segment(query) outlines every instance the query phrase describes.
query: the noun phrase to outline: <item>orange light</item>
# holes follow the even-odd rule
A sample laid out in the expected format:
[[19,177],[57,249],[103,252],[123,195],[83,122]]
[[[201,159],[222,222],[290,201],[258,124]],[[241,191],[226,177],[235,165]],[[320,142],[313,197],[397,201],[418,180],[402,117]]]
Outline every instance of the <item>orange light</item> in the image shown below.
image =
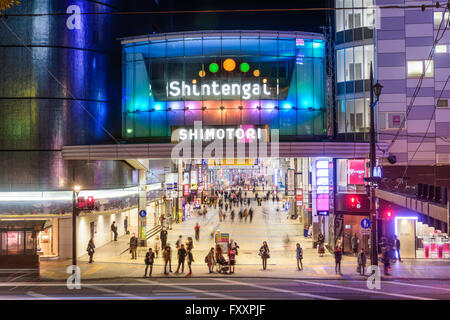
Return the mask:
[[260,71],[257,69],[253,71],[253,75],[256,77],[259,77],[260,75]]
[[196,78],[195,80],[194,78],[192,81],[193,84],[196,84],[197,82]]
[[265,77],[263,80],[263,83],[267,83],[267,79]]
[[205,76],[205,72],[206,71],[203,70],[199,71],[199,75],[200,77],[204,77]]
[[236,67],[236,63],[233,59],[229,58],[227,59],[223,62],[223,66],[226,71],[233,71]]

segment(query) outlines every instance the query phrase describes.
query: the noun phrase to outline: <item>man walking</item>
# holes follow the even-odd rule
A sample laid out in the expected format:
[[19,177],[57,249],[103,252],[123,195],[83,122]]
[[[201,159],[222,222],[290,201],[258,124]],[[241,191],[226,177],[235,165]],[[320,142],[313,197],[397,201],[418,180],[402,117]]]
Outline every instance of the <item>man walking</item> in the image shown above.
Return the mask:
[[195,237],[196,241],[199,241],[200,229],[200,227],[198,223],[197,222],[194,228],[195,232]]
[[124,226],[125,234],[129,235],[127,234],[129,234],[128,227],[128,216],[126,216],[124,220]]
[[187,276],[191,276],[192,275],[192,271],[191,266],[192,262],[194,262],[194,260],[192,252],[188,247],[187,254],[187,262],[189,270],[189,274],[188,272]]
[[250,223],[252,223],[253,217],[253,210],[250,206],[250,208],[248,212],[250,220]]
[[149,277],[151,277],[152,273],[153,264],[155,256],[154,252],[152,252],[152,248],[149,248],[149,250],[146,254],[145,261],[146,266],[145,270],[144,279],[147,275],[147,273],[149,266],[150,268]]
[[184,247],[184,244],[181,244],[180,248],[178,250],[178,265],[177,269],[175,273],[179,274],[180,265],[182,268],[182,273],[184,273],[184,268],[185,258],[187,253]]
[[400,254],[400,240],[394,235],[393,243],[394,255],[396,254],[396,258],[398,258],[399,262],[402,262]]
[[161,245],[162,248],[166,247],[167,241],[167,237],[168,233],[165,227],[163,227],[160,233]]
[[117,241],[118,232],[117,231],[117,227],[115,223],[115,222],[114,220],[111,226],[111,231],[113,232],[114,236],[114,241]]
[[352,250],[355,256],[357,256],[358,252],[359,242],[359,240],[356,234],[356,233],[352,236],[351,241]]
[[302,260],[303,258],[303,249],[301,247],[300,243],[297,243],[296,246],[296,254],[297,264],[298,270],[303,270]]
[[164,274],[167,275],[168,275],[167,268],[168,263],[169,265],[169,271],[172,272],[171,265],[171,251],[170,246],[166,246],[163,252],[163,258],[165,263],[164,270]]
[[342,251],[341,249],[338,245],[334,251],[335,261],[335,270],[336,274],[341,274],[341,269]]
[[358,266],[359,271],[360,275],[364,275],[365,273],[365,268],[367,259],[365,251],[362,247],[359,253],[357,258]]
[[138,240],[134,232],[132,236],[130,239],[130,252],[132,256],[131,259],[137,259],[136,254],[138,244]]

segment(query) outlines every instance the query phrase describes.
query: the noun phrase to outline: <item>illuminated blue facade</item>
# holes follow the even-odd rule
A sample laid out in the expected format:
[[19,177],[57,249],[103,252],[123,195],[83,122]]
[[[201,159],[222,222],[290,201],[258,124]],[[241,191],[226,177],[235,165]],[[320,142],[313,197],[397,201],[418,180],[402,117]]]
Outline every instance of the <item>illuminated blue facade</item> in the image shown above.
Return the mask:
[[267,31],[201,31],[193,32],[158,34],[123,39],[123,67],[122,136],[129,140],[168,141],[174,126],[192,126],[195,121],[203,121],[204,125],[225,126],[254,125],[267,125],[272,129],[279,129],[282,140],[302,140],[319,139],[326,136],[325,43],[322,35],[310,33]]

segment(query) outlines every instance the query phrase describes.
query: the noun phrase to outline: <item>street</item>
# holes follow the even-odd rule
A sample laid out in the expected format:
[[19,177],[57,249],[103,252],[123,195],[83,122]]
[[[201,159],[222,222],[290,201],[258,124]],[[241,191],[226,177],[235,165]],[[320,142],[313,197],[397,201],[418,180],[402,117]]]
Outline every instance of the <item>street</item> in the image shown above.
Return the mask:
[[75,299],[90,300],[94,299],[105,300],[117,299],[156,300],[191,300],[200,299],[215,300],[276,299],[289,300],[293,299],[306,300],[356,300],[360,299],[405,300],[432,300],[437,299],[446,300],[450,299],[450,280],[445,281],[429,280],[410,280],[382,281],[380,290],[367,288],[366,281],[346,279],[334,280],[305,280],[264,278],[266,279],[246,278],[197,278],[189,279],[181,278],[175,279],[126,279],[103,281],[86,281],[81,283],[81,289],[68,290],[65,282],[12,282],[0,284],[0,300],[12,299],[51,300],[70,300]]

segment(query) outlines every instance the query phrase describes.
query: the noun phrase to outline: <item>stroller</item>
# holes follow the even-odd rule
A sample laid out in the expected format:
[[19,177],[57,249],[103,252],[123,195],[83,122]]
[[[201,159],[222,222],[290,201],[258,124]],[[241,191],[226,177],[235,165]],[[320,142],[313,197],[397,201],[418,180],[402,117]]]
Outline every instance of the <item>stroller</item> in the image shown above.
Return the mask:
[[217,272],[220,273],[227,274],[229,270],[229,264],[226,260],[223,255],[220,255],[218,259],[217,260],[218,268]]

